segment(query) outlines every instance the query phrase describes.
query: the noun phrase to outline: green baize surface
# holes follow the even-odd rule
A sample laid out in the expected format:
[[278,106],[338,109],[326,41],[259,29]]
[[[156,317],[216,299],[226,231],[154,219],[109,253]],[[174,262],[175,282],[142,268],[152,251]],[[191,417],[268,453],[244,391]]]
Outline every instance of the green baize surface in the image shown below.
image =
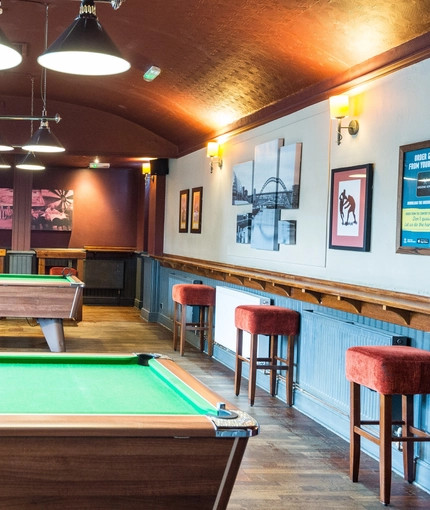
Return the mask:
[[55,358],[46,356],[44,361],[33,360],[29,357],[18,358],[0,356],[0,413],[5,414],[114,414],[173,415],[200,415],[214,413],[214,407],[154,359],[149,361],[150,366],[138,366],[136,356],[120,357],[99,363],[96,358],[74,357],[71,362],[61,362],[61,356],[56,363]]

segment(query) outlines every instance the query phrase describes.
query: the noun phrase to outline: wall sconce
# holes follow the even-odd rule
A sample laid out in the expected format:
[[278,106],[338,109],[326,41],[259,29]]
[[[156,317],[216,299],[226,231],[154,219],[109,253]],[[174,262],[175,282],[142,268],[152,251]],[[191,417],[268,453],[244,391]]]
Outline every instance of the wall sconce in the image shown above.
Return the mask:
[[211,161],[210,166],[210,170],[212,174],[213,172],[213,165],[216,164],[218,165],[219,169],[221,169],[223,165],[223,161],[221,157],[221,147],[218,142],[208,142],[207,149],[207,157],[209,157]]
[[142,162],[142,174],[144,175],[145,183],[146,184],[148,178],[151,174],[151,165],[149,161],[146,161]]
[[348,133],[352,136],[357,134],[359,130],[359,125],[358,121],[354,120],[351,121],[348,126],[341,126],[342,119],[349,116],[349,95],[339,95],[337,96],[333,96],[329,98],[330,110],[330,115],[332,119],[338,119],[337,132],[337,144],[340,145],[342,138],[341,129],[348,129]]

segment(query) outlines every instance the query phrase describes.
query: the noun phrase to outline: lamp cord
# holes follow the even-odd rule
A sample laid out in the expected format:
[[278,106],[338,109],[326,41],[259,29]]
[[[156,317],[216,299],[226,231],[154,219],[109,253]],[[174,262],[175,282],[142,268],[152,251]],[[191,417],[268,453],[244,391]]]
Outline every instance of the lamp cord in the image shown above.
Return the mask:
[[[47,107],[46,103],[47,89],[47,72],[45,67],[43,67],[42,74],[43,83],[42,87],[43,91],[42,100],[43,104],[42,117],[47,116]],[[48,14],[49,8],[49,4],[45,4],[45,52],[48,46],[48,22],[49,18]]]
[[[34,113],[34,76],[32,76],[31,79],[31,117],[33,117]],[[33,120],[31,120],[30,133],[30,139],[33,135]]]

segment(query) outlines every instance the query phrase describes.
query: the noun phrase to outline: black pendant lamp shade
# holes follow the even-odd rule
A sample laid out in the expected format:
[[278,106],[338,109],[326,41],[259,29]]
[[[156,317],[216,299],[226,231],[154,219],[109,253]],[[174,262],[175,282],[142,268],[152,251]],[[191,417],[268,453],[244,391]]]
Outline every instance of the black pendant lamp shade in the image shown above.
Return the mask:
[[123,58],[118,49],[97,19],[94,0],[83,0],[80,9],[80,14],[58,39],[37,59],[40,65],[48,69],[71,74],[96,76],[117,74],[127,71],[131,65]]
[[10,42],[1,29],[0,30],[0,70],[9,69],[14,67],[20,64],[22,60],[22,56],[18,51],[13,48]]
[[31,138],[22,148],[30,152],[64,152],[65,149],[54,134],[51,131],[47,120],[42,120],[39,129],[35,132]]
[[18,168],[24,170],[36,171],[45,169],[45,167],[39,160],[35,155],[33,152],[29,152],[17,165],[16,163],[16,168]]

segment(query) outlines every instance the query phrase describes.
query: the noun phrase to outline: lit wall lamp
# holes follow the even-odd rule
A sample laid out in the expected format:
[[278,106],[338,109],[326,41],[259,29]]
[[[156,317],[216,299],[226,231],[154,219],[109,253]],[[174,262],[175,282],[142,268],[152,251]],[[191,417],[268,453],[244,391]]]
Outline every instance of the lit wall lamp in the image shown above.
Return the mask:
[[210,166],[210,170],[212,174],[213,170],[213,165],[216,164],[218,165],[219,169],[221,169],[223,165],[223,161],[221,155],[221,147],[218,142],[208,142],[207,149],[207,157],[209,157],[211,161]]
[[148,178],[150,177],[151,173],[151,165],[149,161],[145,161],[143,162],[142,163],[142,174],[144,175],[145,183],[146,184]]
[[336,96],[329,97],[330,111],[330,115],[332,119],[338,119],[337,132],[337,144],[340,145],[342,138],[341,129],[348,129],[348,133],[352,136],[357,134],[359,130],[359,125],[358,121],[354,120],[351,121],[348,126],[341,126],[342,119],[349,116],[349,95],[340,95]]

